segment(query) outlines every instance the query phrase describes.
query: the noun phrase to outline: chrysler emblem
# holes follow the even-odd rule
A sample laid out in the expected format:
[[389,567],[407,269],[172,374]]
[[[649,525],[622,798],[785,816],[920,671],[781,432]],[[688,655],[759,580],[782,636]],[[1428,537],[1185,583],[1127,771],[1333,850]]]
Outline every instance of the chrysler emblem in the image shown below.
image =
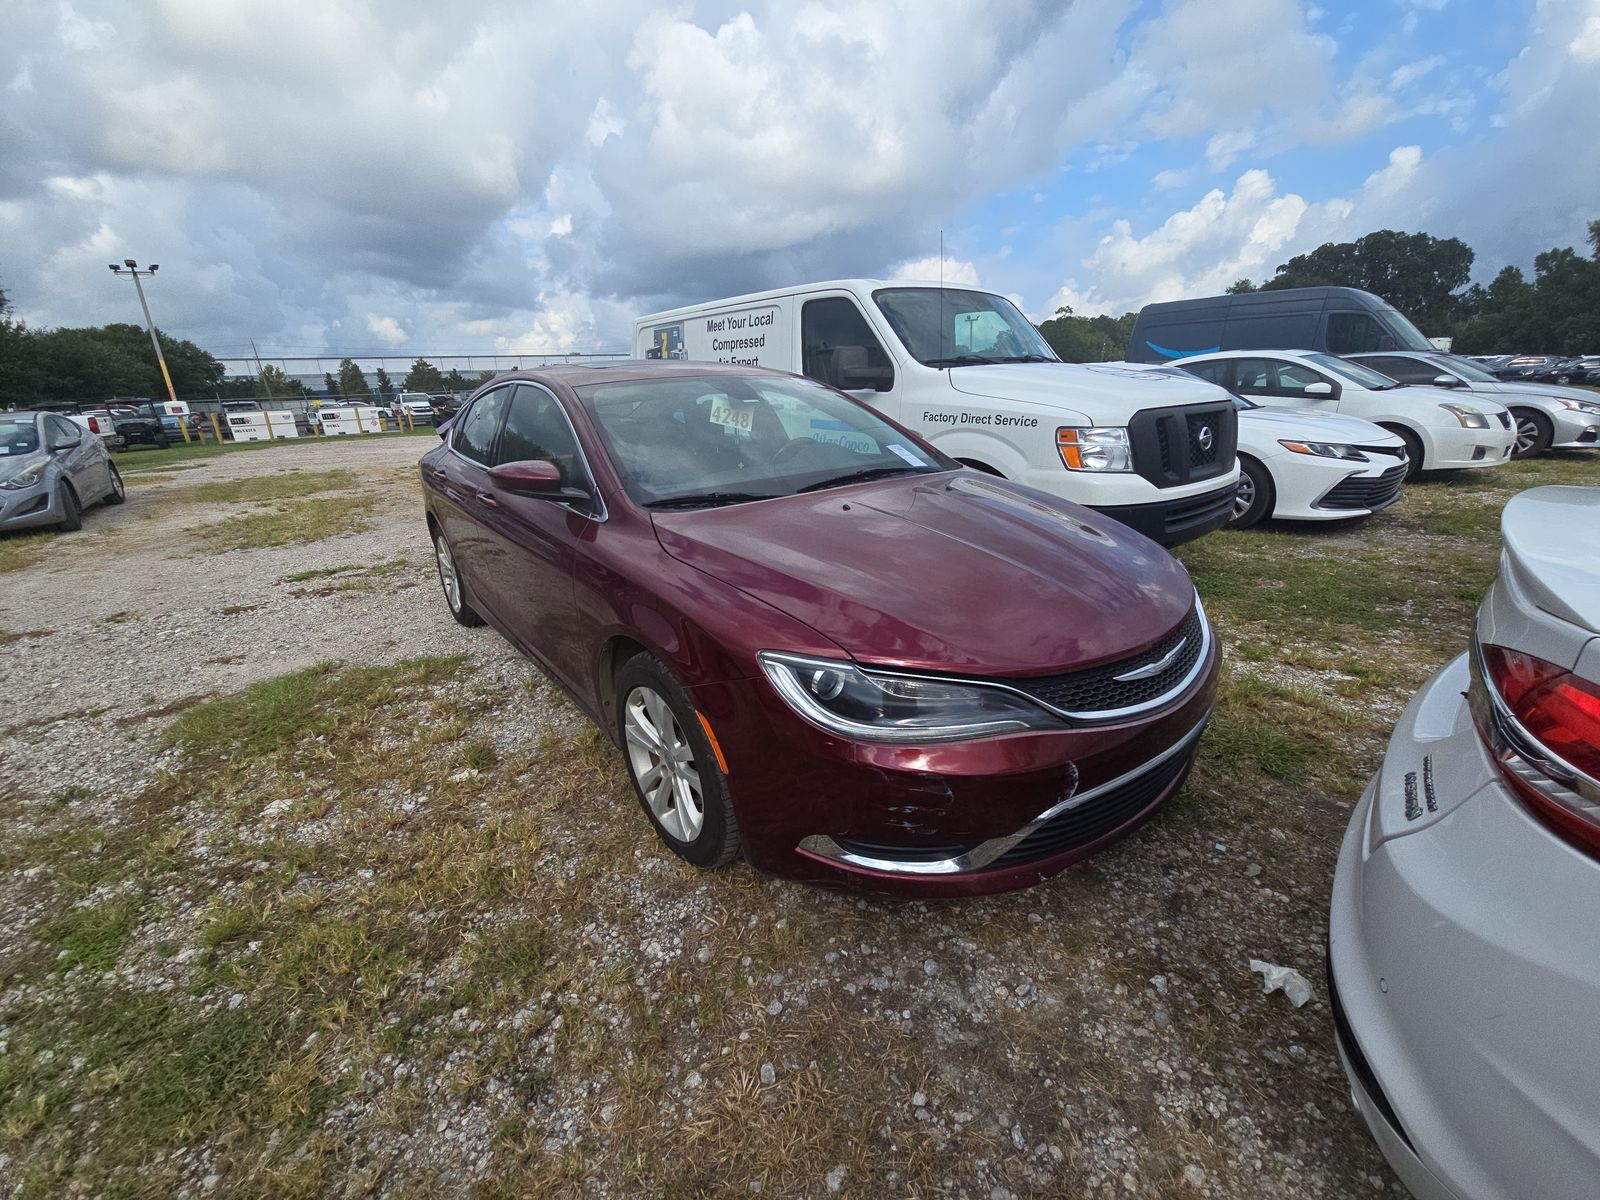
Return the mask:
[[1213,448],[1215,437],[1212,428],[1207,425],[1201,425],[1197,432],[1196,439],[1201,450],[1209,451]]
[[1187,644],[1188,638],[1184,636],[1172,650],[1155,661],[1125,673],[1113,677],[1114,682],[1131,682],[1151,678],[1161,673],[1175,660]]

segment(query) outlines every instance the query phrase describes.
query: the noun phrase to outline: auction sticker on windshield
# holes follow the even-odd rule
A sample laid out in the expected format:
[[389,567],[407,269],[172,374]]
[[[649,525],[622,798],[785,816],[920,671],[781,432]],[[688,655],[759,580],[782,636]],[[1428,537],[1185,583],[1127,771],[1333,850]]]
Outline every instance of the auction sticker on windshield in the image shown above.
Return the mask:
[[717,396],[712,400],[709,417],[711,423],[746,432],[751,430],[753,418],[753,405],[733,405],[726,396]]

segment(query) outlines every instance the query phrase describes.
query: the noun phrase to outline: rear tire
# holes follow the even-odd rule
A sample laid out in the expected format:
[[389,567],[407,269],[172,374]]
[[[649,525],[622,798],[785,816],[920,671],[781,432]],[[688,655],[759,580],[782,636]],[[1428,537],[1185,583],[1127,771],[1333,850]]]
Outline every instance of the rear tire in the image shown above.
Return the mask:
[[1516,425],[1516,441],[1513,448],[1512,459],[1519,459],[1535,457],[1547,451],[1553,440],[1553,425],[1546,415],[1536,410],[1527,408],[1513,408],[1511,412]]
[[115,463],[108,461],[107,465],[109,476],[110,488],[104,500],[107,505],[119,505],[125,502],[126,498],[125,484]]
[[1394,425],[1383,425],[1382,427],[1399,437],[1405,445],[1408,461],[1406,478],[1407,482],[1417,480],[1424,469],[1424,450],[1420,439],[1406,427]]
[[648,653],[637,654],[625,663],[617,674],[615,723],[638,802],[666,846],[684,860],[707,869],[730,864],[740,853],[741,840],[725,774],[690,698],[665,665]]
[[448,610],[456,622],[465,627],[477,627],[484,624],[484,619],[466,602],[462,580],[452,552],[442,532],[435,529],[432,536],[437,569]]
[[63,515],[56,528],[60,532],[74,532],[82,529],[82,511],[76,495],[70,485],[63,481],[59,486],[61,507]]
[[1238,456],[1241,473],[1239,491],[1235,499],[1233,514],[1226,527],[1236,529],[1247,529],[1258,523],[1272,512],[1275,502],[1274,490],[1270,474],[1263,465],[1252,457],[1242,454]]

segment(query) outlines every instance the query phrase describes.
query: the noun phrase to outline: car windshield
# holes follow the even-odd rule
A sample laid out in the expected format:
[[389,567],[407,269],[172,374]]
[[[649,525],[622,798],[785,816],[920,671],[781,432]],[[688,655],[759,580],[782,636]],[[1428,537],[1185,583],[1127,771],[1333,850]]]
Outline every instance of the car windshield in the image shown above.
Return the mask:
[[1474,362],[1452,355],[1434,355],[1432,360],[1457,375],[1471,382],[1484,382],[1495,383],[1500,381],[1496,377]]
[[1393,379],[1376,371],[1356,363],[1331,355],[1320,353],[1310,353],[1304,356],[1307,361],[1365,389],[1375,391],[1388,390],[1402,386]]
[[1004,362],[1060,361],[1038,330],[1008,299],[987,293],[960,289],[926,287],[887,289],[873,293],[877,305],[906,349],[924,365],[942,367]]
[[921,447],[861,405],[823,385],[801,379],[723,374],[688,377],[677,375],[586,386],[576,390],[630,496],[640,504],[656,509],[708,507],[776,497],[892,475],[955,469],[955,463]]
[[0,414],[0,456],[13,456],[29,454],[39,450],[40,442],[36,420],[31,414],[25,416]]

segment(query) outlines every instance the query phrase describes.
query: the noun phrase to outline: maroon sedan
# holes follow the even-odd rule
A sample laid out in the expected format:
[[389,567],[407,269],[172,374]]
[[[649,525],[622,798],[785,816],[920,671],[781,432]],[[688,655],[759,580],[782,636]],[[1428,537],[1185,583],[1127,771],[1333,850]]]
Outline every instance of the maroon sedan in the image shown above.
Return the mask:
[[446,600],[461,624],[488,623],[533,658],[621,748],[644,811],[673,852],[709,868],[743,855],[757,867],[785,876],[921,895],[993,892],[1033,884],[1129,832],[1180,787],[1213,704],[1218,652],[1193,586],[1177,560],[1129,528],[1062,499],[965,469],[850,397],[810,380],[742,366],[634,362],[512,373],[481,388],[421,462],[428,522]]

